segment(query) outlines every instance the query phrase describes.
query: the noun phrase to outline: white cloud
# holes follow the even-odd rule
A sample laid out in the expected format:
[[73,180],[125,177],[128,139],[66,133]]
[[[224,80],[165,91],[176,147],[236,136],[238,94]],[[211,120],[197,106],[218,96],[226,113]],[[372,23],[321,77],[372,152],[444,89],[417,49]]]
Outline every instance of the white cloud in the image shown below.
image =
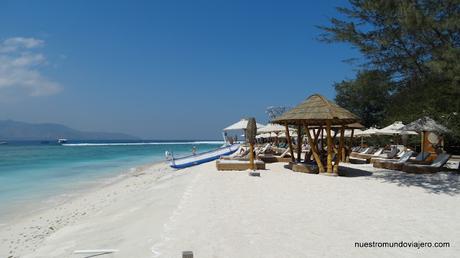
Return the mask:
[[38,96],[51,95],[60,91],[61,87],[58,83],[48,79],[41,73],[40,69],[47,64],[46,57],[41,53],[37,53],[37,48],[44,46],[44,41],[39,39],[17,37],[15,38],[9,38],[1,42],[0,43],[0,95],[7,90],[10,92],[23,92],[30,96]]
[[3,53],[14,52],[21,49],[30,49],[40,47],[44,45],[44,41],[39,39],[32,38],[14,37],[13,38],[9,38],[0,43],[0,53]]

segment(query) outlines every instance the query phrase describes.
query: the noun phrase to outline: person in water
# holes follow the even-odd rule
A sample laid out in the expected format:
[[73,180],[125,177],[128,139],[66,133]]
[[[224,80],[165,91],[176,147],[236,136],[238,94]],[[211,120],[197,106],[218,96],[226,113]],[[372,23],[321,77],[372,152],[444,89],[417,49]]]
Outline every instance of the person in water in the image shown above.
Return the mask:
[[192,148],[192,154],[195,155],[196,155],[197,148],[194,146]]

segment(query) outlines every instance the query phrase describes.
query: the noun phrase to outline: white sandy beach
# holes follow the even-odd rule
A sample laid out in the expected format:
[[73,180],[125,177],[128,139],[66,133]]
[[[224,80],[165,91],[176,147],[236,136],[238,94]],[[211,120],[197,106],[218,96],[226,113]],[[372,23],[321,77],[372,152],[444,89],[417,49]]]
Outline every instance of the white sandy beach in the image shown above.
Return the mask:
[[[345,165],[349,167],[364,167],[374,174],[350,170],[350,177],[336,177],[295,173],[284,168],[282,163],[267,164],[267,170],[261,172],[261,178],[249,177],[246,172],[216,172],[215,162],[173,172],[164,163],[145,167],[114,183],[91,191],[64,204],[12,222],[0,228],[0,257],[86,257],[72,253],[76,249],[117,249],[118,252],[99,257],[181,257],[182,251],[191,250],[196,257],[410,257],[456,257],[460,252],[460,222],[460,184],[458,175],[450,173],[439,173],[435,175],[409,175],[399,172],[374,169],[368,165]],[[355,248],[355,242],[396,241],[450,242],[450,248]]]

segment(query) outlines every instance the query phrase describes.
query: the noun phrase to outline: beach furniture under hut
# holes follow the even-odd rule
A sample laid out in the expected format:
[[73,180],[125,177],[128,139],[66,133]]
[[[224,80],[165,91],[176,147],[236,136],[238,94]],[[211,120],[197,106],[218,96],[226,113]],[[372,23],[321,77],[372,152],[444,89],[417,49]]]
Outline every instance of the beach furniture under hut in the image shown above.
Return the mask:
[[[338,169],[339,161],[343,155],[342,150],[344,146],[344,134],[347,124],[359,122],[359,117],[347,110],[328,100],[324,97],[318,94],[314,94],[309,97],[303,102],[272,121],[274,123],[280,124],[285,126],[285,130],[287,137],[293,163],[300,162],[302,135],[304,132],[306,134],[314,159],[318,167],[319,172],[337,173]],[[321,159],[321,155],[315,143],[318,137],[317,135],[311,135],[310,131],[310,127],[322,127],[326,129],[327,151],[327,159],[325,165]],[[340,125],[340,132],[341,136],[339,141],[338,156],[334,165],[332,164],[333,152],[332,126]],[[289,134],[289,126],[295,126],[298,132],[297,145],[297,160],[294,159],[294,155],[292,145]]]
[[431,153],[429,160],[433,160],[437,157],[437,152],[442,151],[443,145],[443,135],[449,132],[449,129],[442,125],[438,123],[434,120],[429,117],[423,117],[401,128],[401,130],[405,132],[408,131],[415,131],[421,133],[421,152]]

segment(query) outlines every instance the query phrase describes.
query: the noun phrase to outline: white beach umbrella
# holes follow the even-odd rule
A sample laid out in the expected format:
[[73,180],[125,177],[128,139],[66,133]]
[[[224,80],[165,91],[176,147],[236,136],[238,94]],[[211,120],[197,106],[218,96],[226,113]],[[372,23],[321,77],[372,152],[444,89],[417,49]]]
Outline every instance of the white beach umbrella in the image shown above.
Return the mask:
[[[354,129],[353,137],[354,136],[361,136],[358,134],[360,134],[365,131],[358,129]],[[344,135],[344,137],[348,138],[351,137],[351,132],[353,131],[349,130],[345,130]],[[341,134],[339,133],[338,132],[337,137],[340,137]]]
[[373,135],[375,135],[378,130],[377,128],[371,127],[368,129],[363,131],[359,130],[358,132],[356,129],[354,134],[355,136],[364,137],[369,137]]
[[257,139],[264,138],[271,138],[272,136],[272,134],[270,133],[263,133],[256,136]]
[[[248,120],[246,119],[241,119],[241,120],[223,129],[223,131],[238,130],[246,130],[248,122]],[[261,128],[265,126],[262,124],[256,123],[257,128]]]
[[274,133],[285,132],[285,126],[281,126],[283,125],[269,123],[265,126],[259,129],[258,128],[258,133]]
[[376,135],[399,135],[404,134],[411,135],[415,135],[419,134],[413,131],[403,131],[404,124],[400,121],[395,121],[394,123],[388,126],[383,128],[376,131]]
[[[290,137],[297,137],[297,132],[294,130],[290,129],[289,131]],[[285,132],[283,132],[279,134],[278,137],[281,138],[286,138],[286,136]]]

